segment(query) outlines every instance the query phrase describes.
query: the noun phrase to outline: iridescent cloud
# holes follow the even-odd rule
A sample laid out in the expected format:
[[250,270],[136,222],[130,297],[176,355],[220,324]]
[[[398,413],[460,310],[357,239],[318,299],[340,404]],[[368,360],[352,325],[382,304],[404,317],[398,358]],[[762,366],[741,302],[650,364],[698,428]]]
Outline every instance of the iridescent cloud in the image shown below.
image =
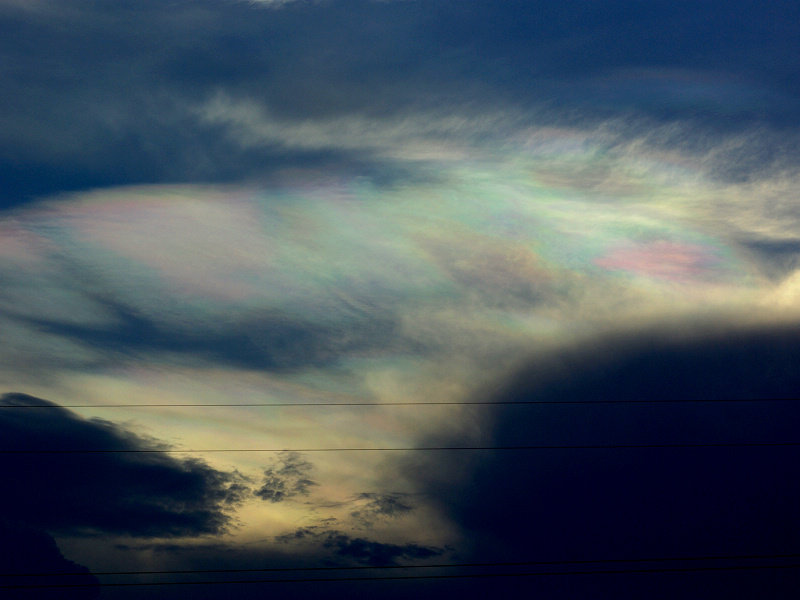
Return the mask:
[[[584,132],[548,129],[524,134],[522,147],[464,160],[442,159],[426,178],[386,187],[363,179],[321,178],[318,184],[300,178],[271,188],[174,186],[110,189],[60,198],[21,209],[0,221],[0,243],[4,252],[2,309],[7,336],[3,351],[9,367],[1,373],[5,386],[68,404],[188,404],[455,401],[466,399],[528,355],[611,328],[710,310],[737,315],[754,306],[767,315],[797,286],[775,288],[731,230],[711,217],[720,188],[672,156],[602,152]],[[144,412],[132,407],[114,413],[144,433],[189,448],[407,447],[434,431],[462,430],[477,440],[486,433],[485,417],[460,407],[323,409],[214,407],[203,411],[175,406]],[[285,534],[296,518],[337,519],[337,531],[364,526],[347,511],[352,498],[414,494],[414,489],[391,489],[382,455],[345,454],[309,457],[315,467],[314,486],[268,508],[254,496],[240,508],[242,539]],[[440,516],[420,498],[414,527],[400,527],[390,519],[377,526],[391,543],[410,542]],[[255,454],[206,457],[215,468],[236,469],[256,482],[269,468],[269,458]],[[434,544],[446,544],[458,534],[444,526]],[[79,409],[84,416],[105,416],[99,407]]]

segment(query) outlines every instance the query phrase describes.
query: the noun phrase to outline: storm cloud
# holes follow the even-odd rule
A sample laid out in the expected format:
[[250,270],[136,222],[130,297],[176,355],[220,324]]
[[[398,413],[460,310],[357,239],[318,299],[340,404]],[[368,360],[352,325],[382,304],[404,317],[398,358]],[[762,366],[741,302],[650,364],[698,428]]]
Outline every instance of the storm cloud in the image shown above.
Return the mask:
[[[544,402],[538,405],[501,405],[487,410],[484,420],[495,423],[483,444],[502,447],[553,445],[553,449],[461,453],[457,458],[446,453],[407,458],[407,472],[455,520],[472,542],[471,560],[502,556],[509,560],[576,560],[777,554],[794,552],[800,526],[794,507],[800,497],[800,484],[791,474],[798,457],[799,404],[794,399],[800,386],[800,330],[795,326],[736,327],[723,330],[698,324],[695,328],[656,328],[633,334],[614,334],[545,358],[532,359],[523,369],[482,396],[490,402]],[[702,585],[724,590],[727,597],[746,598],[762,585],[777,592],[791,576],[739,578],[733,584],[727,575],[704,577]],[[647,587],[652,597],[665,598],[689,592],[690,579],[677,578],[658,590]],[[602,594],[634,594],[637,583],[609,581]],[[463,438],[433,437],[425,445],[469,445]],[[731,444],[727,447],[658,448],[670,444]],[[569,446],[635,445],[639,448],[569,448]]]
[[239,502],[246,490],[245,483],[238,474],[221,472],[196,459],[175,457],[151,451],[166,450],[165,444],[139,436],[111,422],[99,419],[85,419],[48,401],[17,393],[3,395],[0,411],[0,443],[2,466],[0,470],[8,491],[0,500],[3,511],[25,524],[52,532],[91,535],[118,534],[139,537],[197,536],[223,533],[232,525],[229,510]]
[[[50,535],[3,518],[0,523],[0,586],[55,586],[47,589],[3,589],[3,597],[15,600],[33,600],[44,596],[57,600],[87,600],[99,597],[99,588],[91,587],[100,582],[90,574],[87,568],[65,558],[59,550],[55,541]],[[84,587],[58,589],[59,586],[79,585]]]

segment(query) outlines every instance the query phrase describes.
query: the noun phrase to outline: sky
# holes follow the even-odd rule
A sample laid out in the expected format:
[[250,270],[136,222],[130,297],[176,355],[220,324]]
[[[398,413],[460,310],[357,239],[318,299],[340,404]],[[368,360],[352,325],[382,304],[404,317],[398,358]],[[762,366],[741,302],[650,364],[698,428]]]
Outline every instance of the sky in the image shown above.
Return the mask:
[[647,0],[0,0],[0,587],[14,598],[106,599],[239,596],[428,598],[527,597],[542,599],[776,597],[798,583],[800,412],[792,400],[800,388],[800,9],[796,2]]

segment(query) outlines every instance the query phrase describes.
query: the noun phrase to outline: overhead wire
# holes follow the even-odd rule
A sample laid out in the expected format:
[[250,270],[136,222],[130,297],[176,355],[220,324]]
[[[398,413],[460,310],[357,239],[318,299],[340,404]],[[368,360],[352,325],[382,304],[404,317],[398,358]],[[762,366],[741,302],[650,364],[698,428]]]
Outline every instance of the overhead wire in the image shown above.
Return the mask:
[[20,404],[0,404],[0,409],[9,409],[108,408],[165,408],[242,407],[273,408],[314,407],[333,407],[337,406],[350,407],[419,406],[460,406],[559,405],[622,404],[670,404],[693,403],[796,402],[800,403],[796,398],[768,398],[750,399],[731,398],[727,399],[681,399],[659,400],[640,399],[632,400],[542,400],[520,401],[432,401],[396,402],[303,402],[281,403],[144,403],[112,404],[74,404],[68,405],[50,404],[42,405]]
[[587,445],[536,445],[514,446],[443,446],[421,447],[372,447],[352,448],[348,447],[314,448],[221,448],[199,449],[61,449],[39,450],[0,450],[0,454],[151,454],[227,453],[244,452],[248,453],[289,452],[355,452],[400,451],[404,452],[419,451],[513,451],[536,450],[578,450],[601,449],[669,449],[692,448],[744,448],[767,447],[799,447],[800,442],[756,442],[752,443],[693,443],[671,444],[609,444]]
[[0,589],[25,589],[91,587],[123,587],[235,584],[294,583],[313,583],[381,581],[451,579],[462,579],[549,576],[610,574],[659,573],[730,571],[734,571],[800,568],[800,564],[791,564],[787,565],[755,565],[733,566],[687,567],[650,569],[612,569],[569,571],[541,571],[514,573],[478,573],[364,577],[329,577],[298,579],[213,580],[209,581],[181,581],[135,582],[87,583],[61,584],[38,584],[0,585]]
[[[799,558],[800,553],[788,554],[742,555],[732,555],[644,558],[598,559],[497,562],[463,563],[439,563],[408,565],[371,565],[308,567],[278,567],[239,569],[156,570],[92,572],[94,576],[131,575],[232,573],[271,572],[348,571],[358,570],[417,569],[449,568],[508,567],[595,564],[640,563],[649,562],[671,562],[757,560]],[[85,572],[50,572],[46,573],[0,573],[0,577],[35,577],[87,575]]]

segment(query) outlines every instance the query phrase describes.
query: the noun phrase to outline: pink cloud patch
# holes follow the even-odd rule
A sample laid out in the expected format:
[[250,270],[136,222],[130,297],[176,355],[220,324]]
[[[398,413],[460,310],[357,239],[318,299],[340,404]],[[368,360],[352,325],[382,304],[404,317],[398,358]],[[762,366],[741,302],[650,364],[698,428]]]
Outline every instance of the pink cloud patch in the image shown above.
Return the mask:
[[594,264],[609,270],[623,271],[653,278],[679,282],[695,281],[708,276],[710,268],[719,263],[719,259],[711,253],[707,247],[661,240],[653,242],[614,248],[604,256],[595,259]]

